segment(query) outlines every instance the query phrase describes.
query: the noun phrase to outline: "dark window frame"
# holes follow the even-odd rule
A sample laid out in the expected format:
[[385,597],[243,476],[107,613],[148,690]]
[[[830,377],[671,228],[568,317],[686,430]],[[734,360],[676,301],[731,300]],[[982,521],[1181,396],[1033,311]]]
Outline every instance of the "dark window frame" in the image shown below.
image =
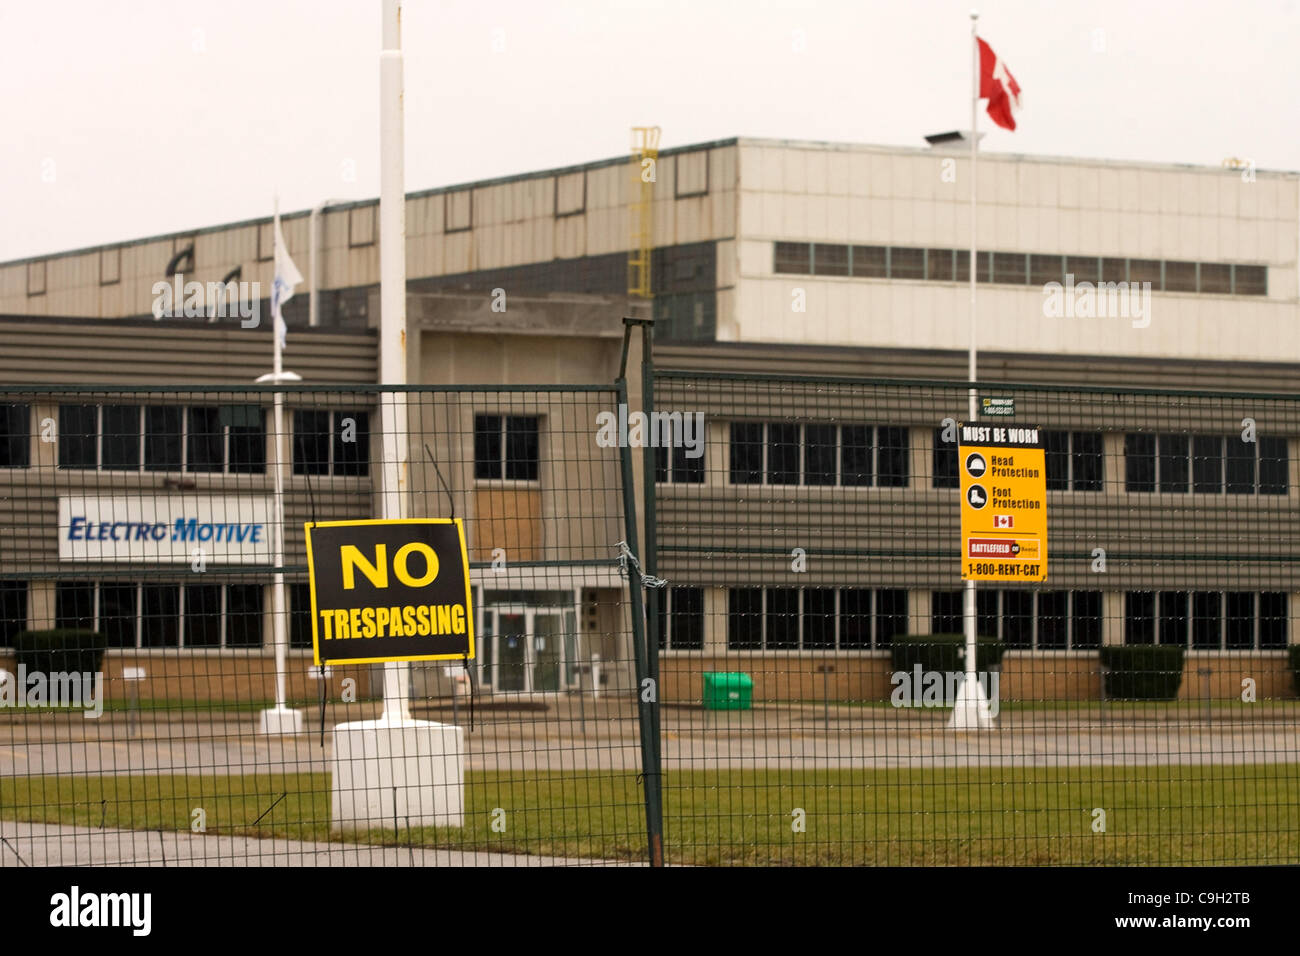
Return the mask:
[[[505,412],[480,412],[474,414],[474,478],[476,482],[503,481],[533,484],[540,482],[541,466],[543,415],[518,415]],[[484,452],[484,439],[490,440],[495,449],[490,462]],[[517,428],[512,442],[511,429],[512,422]],[[524,455],[518,454],[522,445]]]

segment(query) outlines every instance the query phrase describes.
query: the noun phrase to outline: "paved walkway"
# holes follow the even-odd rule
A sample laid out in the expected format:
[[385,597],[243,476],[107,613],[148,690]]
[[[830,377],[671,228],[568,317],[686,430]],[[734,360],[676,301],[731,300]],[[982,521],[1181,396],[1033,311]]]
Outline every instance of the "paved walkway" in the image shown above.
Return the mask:
[[355,844],[263,839],[158,831],[104,829],[19,822],[0,820],[0,867],[43,866],[321,866],[450,867],[635,866],[640,864],[624,862],[469,851],[382,847]]

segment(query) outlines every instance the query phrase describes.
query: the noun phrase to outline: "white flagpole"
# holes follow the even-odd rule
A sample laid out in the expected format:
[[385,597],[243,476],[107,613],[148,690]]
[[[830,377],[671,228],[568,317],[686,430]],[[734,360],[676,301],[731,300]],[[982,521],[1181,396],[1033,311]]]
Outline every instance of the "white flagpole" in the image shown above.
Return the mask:
[[[274,491],[277,528],[274,559],[276,568],[273,584],[273,625],[276,678],[276,711],[286,710],[286,658],[287,642],[285,612],[284,564],[285,546],[284,540],[283,407],[283,393],[278,391],[274,394],[273,413],[274,435]],[[273,306],[273,372],[277,385],[282,380],[282,348],[279,317],[281,309]],[[273,270],[281,252],[278,247],[280,228],[277,193],[274,204],[274,237]],[[273,304],[276,295],[273,276]]]
[[[970,258],[968,272],[970,299],[968,349],[968,424],[977,420],[977,392],[975,386],[977,375],[977,162],[978,149],[977,128],[980,71],[977,27],[979,12],[971,9],[972,90],[971,95],[970,161]],[[959,690],[950,725],[954,729],[977,729],[992,726],[986,699],[978,682],[977,667],[977,614],[976,581],[967,579],[964,583],[963,619],[965,643],[964,680]],[[959,456],[958,468],[965,467]]]
[[[404,167],[403,58],[401,39],[401,0],[382,0],[380,178],[380,385],[406,385],[406,258]],[[382,460],[380,480],[381,518],[392,521],[406,517],[407,445],[407,396],[402,390],[379,393]],[[399,725],[409,723],[410,667],[409,663],[385,663],[384,668],[384,700],[382,722]]]
[[[274,488],[274,515],[273,556],[274,566],[272,596],[272,626],[276,679],[276,700],[274,709],[261,711],[260,731],[267,734],[298,733],[302,728],[302,714],[287,708],[287,623],[284,574],[285,551],[284,490],[284,394],[276,390],[273,400],[273,424],[272,461]],[[271,298],[272,310],[273,373],[257,378],[258,383],[280,385],[287,381],[300,381],[300,375],[283,370],[279,315],[282,311],[273,271]],[[273,270],[278,268],[281,260],[278,192],[274,201],[273,232]]]

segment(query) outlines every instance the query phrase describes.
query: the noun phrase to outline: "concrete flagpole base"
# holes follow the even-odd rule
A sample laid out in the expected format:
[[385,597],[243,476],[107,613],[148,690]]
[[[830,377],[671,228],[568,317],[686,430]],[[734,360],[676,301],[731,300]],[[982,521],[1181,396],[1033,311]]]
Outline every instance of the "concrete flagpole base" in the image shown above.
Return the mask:
[[407,718],[394,720],[380,719],[339,724],[332,730],[331,785],[331,827],[337,831],[428,826],[462,827],[464,808],[464,765],[463,730],[459,726]]
[[261,711],[259,717],[259,735],[285,735],[302,733],[303,727],[303,712],[283,707],[275,707]]
[[949,730],[983,730],[996,729],[996,722],[989,709],[989,704],[984,688],[979,680],[964,677],[958,689],[952,714],[948,726]]

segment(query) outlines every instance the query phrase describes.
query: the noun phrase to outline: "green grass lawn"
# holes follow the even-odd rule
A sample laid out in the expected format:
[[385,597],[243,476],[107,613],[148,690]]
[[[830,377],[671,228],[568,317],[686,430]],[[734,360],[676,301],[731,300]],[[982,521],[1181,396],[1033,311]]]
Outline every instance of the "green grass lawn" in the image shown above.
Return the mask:
[[[670,862],[704,864],[890,864],[1103,864],[1300,863],[1300,764],[1179,766],[876,770],[729,770],[676,772],[665,775],[665,853]],[[12,777],[0,780],[0,817],[16,820],[142,829],[190,830],[193,808],[207,810],[207,833],[329,840],[329,781],[325,775]],[[465,828],[380,829],[347,837],[360,842],[635,860],[645,859],[644,812],[635,773],[609,772],[570,773],[470,772],[466,787]],[[1106,811],[1106,833],[1093,833],[1094,807]],[[491,830],[494,808],[505,809],[506,832]],[[804,810],[805,832],[793,832],[794,809]]]
[[[998,705],[1001,712],[1026,712],[1049,711],[1101,713],[1107,711],[1149,712],[1155,714],[1189,712],[1204,712],[1208,704],[1217,713],[1240,713],[1244,715],[1255,713],[1285,714],[1291,716],[1300,712],[1300,699],[1283,698],[1267,699],[1249,703],[1236,699],[1216,699],[1207,700],[1201,699],[1163,701],[1122,699],[1102,701],[1096,699],[1082,700],[1001,700]],[[945,710],[951,713],[951,708],[920,707],[900,708],[887,699],[857,700],[833,700],[830,706],[878,708],[903,711],[916,710]],[[825,706],[826,700],[812,698],[780,702],[807,706]]]

